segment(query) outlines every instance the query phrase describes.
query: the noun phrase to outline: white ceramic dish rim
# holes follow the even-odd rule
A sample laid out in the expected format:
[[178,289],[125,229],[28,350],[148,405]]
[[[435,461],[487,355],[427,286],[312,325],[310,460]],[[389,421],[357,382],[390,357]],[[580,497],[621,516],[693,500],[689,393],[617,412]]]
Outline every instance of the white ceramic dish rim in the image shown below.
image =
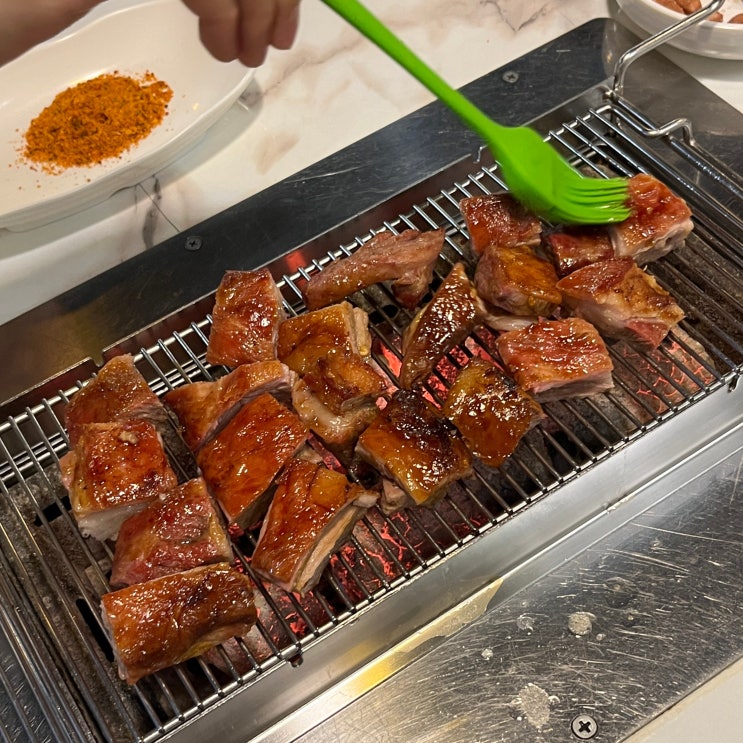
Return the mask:
[[[697,23],[668,42],[672,46],[704,56],[723,59],[743,59],[743,24],[710,21],[705,19]],[[656,33],[681,21],[686,17],[652,0],[617,0],[620,6],[632,20],[650,33]],[[648,29],[632,11],[632,6],[644,8],[647,13],[652,13],[667,20],[667,25]],[[736,8],[736,12],[743,12],[743,7]],[[705,35],[703,39],[697,39],[701,35]]]
[[[651,10],[668,19],[668,26],[672,26],[688,17],[666,7],[652,0],[617,0],[621,6],[636,5],[642,5]],[[723,35],[729,35],[733,37],[737,34],[743,35],[743,23],[731,23],[716,21],[709,21],[704,19],[685,31],[682,36],[691,31],[702,29],[712,30],[716,33],[718,32]],[[743,37],[740,43],[743,44]]]
[[[743,24],[735,24],[724,21],[720,22],[704,19],[696,23],[694,28],[704,28],[713,29],[723,34],[733,34],[737,33],[743,35]],[[662,5],[654,0],[634,0],[637,2],[653,8],[669,19],[669,26],[684,19],[687,16],[681,14]]]

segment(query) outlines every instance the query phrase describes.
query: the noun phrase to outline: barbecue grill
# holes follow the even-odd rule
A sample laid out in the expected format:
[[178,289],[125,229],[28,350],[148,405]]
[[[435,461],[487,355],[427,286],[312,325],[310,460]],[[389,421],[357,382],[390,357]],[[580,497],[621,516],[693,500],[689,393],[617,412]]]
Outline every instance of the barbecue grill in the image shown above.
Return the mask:
[[[250,635],[129,687],[119,680],[98,610],[112,556],[109,547],[79,535],[58,472],[58,462],[69,446],[62,422],[65,405],[96,368],[87,358],[6,403],[0,429],[0,620],[5,635],[3,733],[8,738],[121,741],[291,739],[424,656],[458,631],[516,599],[556,555],[566,555],[701,474],[734,456],[740,447],[741,390],[736,387],[743,363],[743,185],[735,132],[743,131],[738,115],[659,56],[638,60],[619,91],[604,79],[533,122],[569,158],[593,174],[651,172],[689,202],[696,226],[686,244],[648,268],[680,304],[687,317],[655,353],[646,354],[623,342],[611,346],[616,388],[595,397],[545,404],[548,420],[528,434],[512,457],[498,471],[478,466],[474,476],[454,485],[436,509],[409,510],[390,516],[372,508],[330,563],[316,589],[302,599],[254,579],[261,619]],[[455,162],[269,262],[290,314],[304,312],[301,289],[310,276],[356,249],[378,231],[445,228],[446,244],[436,268],[436,284],[457,261],[472,262],[458,203],[462,197],[503,190],[498,170],[483,151]],[[103,357],[132,351],[139,369],[158,395],[185,383],[216,378],[227,370],[204,362],[214,293],[210,293],[110,346]],[[370,314],[376,364],[394,380],[400,361],[400,336],[411,317],[383,286],[358,292],[352,300]],[[474,353],[494,354],[494,335],[484,327],[442,361],[426,391],[441,401],[454,374]],[[582,42],[603,33],[607,61],[628,41],[620,27],[604,21],[581,28]],[[743,651],[741,634],[710,655],[691,683],[703,680]],[[619,737],[659,710],[638,705],[635,716],[603,714]],[[174,429],[166,444],[182,478],[191,477],[194,465]],[[248,573],[256,534],[249,532],[235,540],[235,560]],[[658,100],[649,88],[682,83],[684,95]],[[659,703],[669,705],[685,690],[675,688]],[[512,719],[529,741],[536,729]],[[577,43],[575,33],[561,44]],[[732,593],[740,594],[740,575]]]

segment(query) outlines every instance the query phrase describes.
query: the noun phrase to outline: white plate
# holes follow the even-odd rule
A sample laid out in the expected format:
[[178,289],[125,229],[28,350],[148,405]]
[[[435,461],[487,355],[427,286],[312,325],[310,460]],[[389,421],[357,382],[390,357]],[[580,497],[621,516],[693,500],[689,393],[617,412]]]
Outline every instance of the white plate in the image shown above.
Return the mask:
[[[16,230],[28,229],[73,214],[102,201],[121,188],[133,186],[169,164],[194,145],[242,93],[254,73],[237,62],[224,64],[211,57],[199,40],[197,18],[178,0],[148,0],[82,22],[62,35],[30,51],[0,69],[0,194],[0,227]],[[115,71],[138,77],[148,70],[171,87],[174,93],[165,120],[146,138],[121,156],[92,167],[68,169],[56,175],[33,169],[20,156],[24,134],[33,118],[61,91],[84,80]]]
[[[713,22],[705,20],[697,23],[691,28],[667,42],[670,46],[702,56],[722,59],[739,60],[743,59],[743,24],[733,24],[722,22]],[[651,34],[655,34],[687,17],[661,5],[653,0],[617,0],[620,7],[633,22]],[[721,10],[724,18],[728,19],[743,11],[743,0],[727,0]],[[702,6],[708,5],[708,1],[702,0]]]

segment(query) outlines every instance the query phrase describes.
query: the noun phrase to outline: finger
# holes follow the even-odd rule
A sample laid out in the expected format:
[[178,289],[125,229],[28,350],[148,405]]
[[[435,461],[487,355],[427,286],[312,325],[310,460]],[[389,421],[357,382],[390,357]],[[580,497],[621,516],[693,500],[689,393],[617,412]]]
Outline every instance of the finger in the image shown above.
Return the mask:
[[268,47],[271,41],[275,19],[275,0],[242,0],[241,8],[242,12],[239,24],[239,52],[238,57],[242,63],[253,68],[262,64],[265,59]]
[[237,0],[184,0],[185,4],[199,16],[199,28],[201,41],[208,51],[217,59],[224,62],[228,62],[238,58],[240,50],[239,30],[240,10]]
[[271,45],[277,49],[284,50],[289,49],[293,44],[295,40],[299,23],[299,0],[280,0],[278,5],[271,40]]

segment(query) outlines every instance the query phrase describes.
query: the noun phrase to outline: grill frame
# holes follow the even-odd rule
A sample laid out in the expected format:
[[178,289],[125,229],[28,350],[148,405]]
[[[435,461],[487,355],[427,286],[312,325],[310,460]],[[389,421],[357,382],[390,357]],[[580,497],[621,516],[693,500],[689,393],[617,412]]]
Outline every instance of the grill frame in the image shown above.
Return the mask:
[[[601,447],[582,446],[583,459],[575,459],[565,451],[569,472],[552,471],[553,481],[532,493],[513,488],[519,497],[514,503],[492,496],[501,513],[489,513],[485,525],[468,524],[469,534],[461,535],[433,515],[434,526],[450,533],[452,545],[434,539],[433,556],[421,557],[410,566],[400,563],[398,577],[355,601],[349,599],[347,611],[332,611],[323,625],[318,624],[298,601],[291,604],[311,628],[307,634],[298,638],[285,619],[280,630],[290,639],[264,662],[254,662],[252,670],[231,681],[218,681],[207,664],[199,660],[154,682],[155,690],[142,691],[138,686],[130,693],[115,678],[115,671],[90,626],[96,623],[95,585],[105,590],[105,559],[111,555],[97,555],[77,533],[58,485],[49,475],[67,444],[59,412],[78,386],[69,387],[55,396],[48,396],[0,426],[0,492],[4,505],[21,535],[3,527],[0,540],[7,584],[3,589],[10,601],[34,617],[18,642],[20,648],[33,647],[36,652],[25,661],[41,688],[72,704],[71,712],[57,720],[59,729],[74,740],[92,736],[115,739],[120,731],[111,732],[120,719],[133,739],[155,741],[189,730],[193,732],[203,723],[205,710],[217,710],[249,687],[260,699],[284,677],[289,666],[301,656],[308,658],[301,667],[289,671],[310,681],[308,688],[313,696],[322,687],[317,668],[307,674],[305,670],[311,660],[317,661],[325,647],[346,646],[359,634],[349,630],[352,623],[366,626],[381,604],[389,604],[400,610],[408,584],[426,585],[423,592],[431,601],[430,607],[418,617],[405,616],[395,636],[403,636],[419,625],[494,579],[498,572],[513,569],[513,563],[501,563],[486,574],[477,570],[450,567],[462,557],[471,560],[479,553],[491,550],[490,534],[507,524],[511,531],[522,532],[536,520],[534,504],[547,502],[555,491],[585,491],[589,479],[597,480],[598,462],[613,461],[616,468],[631,444],[659,432],[667,440],[679,420],[678,414],[684,411],[684,426],[701,415],[703,421],[711,409],[724,408],[723,395],[736,384],[743,361],[743,329],[728,310],[721,318],[734,324],[739,338],[729,338],[729,332],[701,319],[707,332],[717,334],[721,348],[715,347],[715,361],[724,367],[708,382],[699,383],[697,392],[686,395],[628,433],[610,440],[598,435]],[[742,196],[743,186],[738,178],[683,136],[660,139],[648,133],[657,128],[627,101],[604,102],[602,88],[593,92],[594,101],[587,111],[565,124],[549,125],[554,116],[545,117],[551,139],[596,172],[601,168],[594,156],[605,156],[620,136],[627,147],[626,157],[611,157],[615,171],[627,175],[642,166],[665,180],[690,202],[702,236],[690,239],[692,256],[704,244],[719,261],[727,260],[743,274],[743,222],[724,205]],[[393,213],[400,202],[446,176],[440,174],[368,215],[361,222],[396,231],[413,226],[429,228],[439,225],[426,210],[430,209],[447,224],[447,252],[455,259],[463,257],[461,221],[452,217],[456,202],[453,194],[470,195],[466,188],[500,189],[502,185],[483,154],[483,161],[471,180],[460,180],[472,162],[462,162],[446,173],[455,184],[404,212]],[[138,350],[137,363],[158,394],[180,381],[208,378],[212,372],[203,362],[209,317],[186,322],[182,331],[170,332],[177,318],[171,318],[147,332],[159,340]],[[373,233],[360,231],[357,239],[325,253],[325,247],[333,242],[333,231],[277,260],[273,266],[281,271],[280,287],[284,290],[289,312],[302,311],[299,283],[311,272],[353,249]],[[29,507],[33,522],[38,522],[64,562],[79,598],[72,600],[67,588],[55,592],[56,606],[49,606],[49,596],[36,589],[39,577],[29,567],[39,566],[42,581],[51,585],[60,581],[52,565],[46,562],[29,523]],[[662,284],[672,289],[690,268],[690,262],[678,264],[676,253],[651,268]],[[463,576],[462,586],[442,599],[433,598],[437,579],[430,576],[445,564]],[[102,682],[114,702],[115,723],[110,723],[107,710],[97,700],[101,693],[94,682]],[[296,696],[263,718],[263,725],[291,711],[302,700]],[[66,554],[71,550],[79,552],[88,560],[92,573],[81,574]],[[73,543],[63,548],[52,524],[57,519],[65,519],[65,528]],[[595,428],[595,424],[586,421],[582,403],[559,404],[572,416]],[[592,511],[574,509],[574,514],[565,518],[559,529],[588,517]],[[179,682],[194,703],[184,710],[176,698],[184,694],[169,687]],[[337,667],[347,673],[367,659],[362,657],[356,659],[342,658]],[[49,503],[38,501],[35,495],[36,478],[52,497]],[[375,308],[397,336],[401,328],[392,317],[385,317],[384,304]],[[725,287],[734,277],[708,284],[721,286],[725,302],[736,302]],[[59,618],[74,632],[74,643],[60,634]],[[588,154],[584,151],[586,132],[599,138]],[[176,712],[162,721],[156,711],[171,705]],[[2,625],[18,636],[18,626],[6,615]],[[199,674],[198,687],[211,686],[212,693],[196,692],[193,674]],[[186,352],[192,338],[202,344],[199,353]],[[384,302],[390,301],[381,288],[365,292],[367,299],[381,293]],[[196,316],[209,298],[197,308],[189,307],[181,316]],[[136,725],[149,717],[154,727],[148,731]],[[74,653],[88,653],[86,664],[81,667]],[[457,504],[448,496],[443,507],[456,511]],[[570,432],[564,425],[560,433],[577,444]],[[23,550],[38,549],[31,563]],[[561,445],[553,434],[550,444],[556,451]],[[8,445],[11,439],[21,443],[19,451]],[[168,359],[169,371],[165,371],[158,358]],[[438,278],[442,278],[449,262],[439,267]],[[699,331],[687,322],[685,328],[698,336]],[[284,273],[286,266],[300,264],[300,268]],[[20,488],[22,497],[9,493],[13,487]],[[708,188],[699,188],[700,178],[708,180]],[[263,679],[272,677],[275,683],[261,685]],[[237,554],[247,567],[247,554]],[[706,406],[706,412],[685,413]],[[583,101],[569,103],[568,111]],[[632,453],[638,464],[643,456]],[[617,492],[602,503],[611,503]],[[590,128],[600,122],[600,131]],[[337,639],[344,633],[349,639]]]

